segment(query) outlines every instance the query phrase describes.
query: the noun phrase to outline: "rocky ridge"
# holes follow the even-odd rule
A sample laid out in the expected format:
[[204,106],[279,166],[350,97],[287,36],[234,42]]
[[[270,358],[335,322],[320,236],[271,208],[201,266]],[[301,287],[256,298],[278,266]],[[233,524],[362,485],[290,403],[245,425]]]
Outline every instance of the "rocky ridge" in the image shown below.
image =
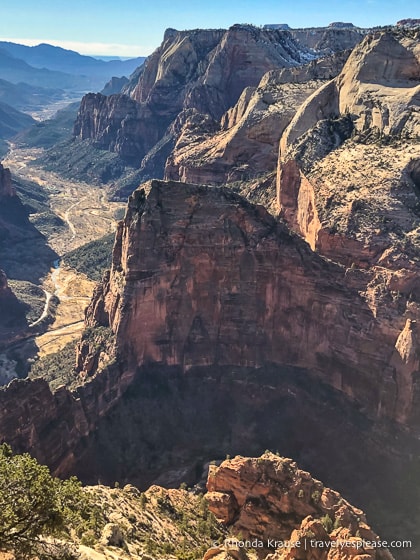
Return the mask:
[[354,46],[362,37],[361,31],[327,29],[322,31],[323,41],[319,51],[307,46],[308,41],[303,36],[298,40],[287,30],[260,29],[247,25],[236,25],[227,30],[201,30],[185,31],[167,30],[162,44],[147,60],[142,68],[124,89],[124,94],[108,98],[98,94],[90,94],[83,99],[75,125],[74,134],[76,138],[93,142],[100,148],[114,152],[136,167],[141,169],[143,178],[162,177],[165,163],[178,137],[175,120],[185,121],[184,112],[193,110],[216,123],[227,110],[234,106],[246,87],[256,87],[266,71],[299,65],[326,54]]
[[165,171],[165,179],[179,180],[196,183],[218,185],[235,182],[242,184],[266,174],[275,169],[278,155],[278,144],[283,132],[303,102],[326,81],[337,75],[341,70],[350,52],[346,51],[332,56],[315,60],[307,64],[295,67],[269,71],[264,75],[256,88],[248,87],[244,89],[236,104],[223,115],[216,130],[207,128],[200,122],[196,122],[192,114],[180,129],[176,143],[166,162]]

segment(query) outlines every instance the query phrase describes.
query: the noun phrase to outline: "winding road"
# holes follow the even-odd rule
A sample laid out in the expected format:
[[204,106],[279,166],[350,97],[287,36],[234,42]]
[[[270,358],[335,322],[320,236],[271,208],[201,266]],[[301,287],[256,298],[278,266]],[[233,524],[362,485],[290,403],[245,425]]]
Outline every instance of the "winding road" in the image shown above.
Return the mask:
[[29,324],[30,328],[34,327],[40,323],[48,316],[49,312],[51,298],[54,297],[52,293],[44,289],[43,289],[45,296],[45,303],[43,311],[39,318],[33,322]]

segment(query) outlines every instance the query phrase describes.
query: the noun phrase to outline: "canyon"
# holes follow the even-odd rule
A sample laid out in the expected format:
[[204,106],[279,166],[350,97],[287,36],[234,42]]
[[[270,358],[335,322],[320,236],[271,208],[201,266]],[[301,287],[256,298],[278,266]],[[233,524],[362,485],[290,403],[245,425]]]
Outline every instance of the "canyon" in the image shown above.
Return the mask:
[[[117,196],[126,197],[143,180],[163,176],[166,162],[184,129],[194,130],[197,137],[220,129],[222,116],[235,105],[245,88],[255,88],[266,71],[290,68],[352,48],[362,39],[366,31],[358,28],[348,29],[293,30],[289,31],[264,29],[238,24],[228,29],[183,31],[168,29],[160,46],[122,88],[122,92],[114,95],[88,94],[82,100],[74,128],[72,149],[77,159],[80,173],[89,174],[90,180],[103,181],[113,186]],[[99,171],[92,171],[89,160],[83,161],[82,155],[88,148],[109,151],[114,155],[114,168],[104,180]],[[62,155],[54,151],[46,163],[57,168],[66,164]],[[118,177],[125,174],[127,178],[119,184]],[[126,165],[134,174],[134,178],[125,170]],[[70,168],[67,172],[74,175],[75,171]]]
[[[397,526],[408,532],[397,506],[403,496],[404,509],[417,500],[410,478],[417,465],[418,396],[416,384],[403,385],[418,369],[416,324],[411,320],[397,338],[383,327],[360,292],[368,277],[364,270],[346,268],[315,255],[307,244],[262,208],[251,204],[229,189],[153,181],[132,195],[125,218],[118,228],[111,272],[97,288],[86,315],[86,329],[78,348],[78,387],[72,391],[62,386],[52,394],[45,380],[15,381],[0,393],[2,434],[18,450],[30,449],[40,461],[48,463],[57,474],[77,473],[86,482],[124,480],[146,487],[153,482],[171,486],[185,480],[193,482],[210,459],[228,453],[260,453],[264,448],[279,449],[283,455],[293,456],[333,487],[345,488],[352,501],[360,504],[380,522],[381,532],[391,536]],[[330,449],[339,452],[339,468],[332,471]],[[381,497],[393,504],[391,516]]]
[[[166,31],[163,44],[118,95],[89,94],[83,99],[74,128],[75,143],[90,142],[117,155],[141,172],[136,177],[161,176],[143,183],[130,195],[123,220],[118,223],[110,269],[96,286],[85,315],[84,330],[78,342],[72,381],[51,391],[45,379],[15,380],[0,390],[0,436],[18,451],[28,450],[60,476],[76,473],[84,482],[130,482],[140,486],[193,484],[202,478],[210,460],[230,455],[260,455],[264,449],[278,450],[366,511],[382,537],[419,539],[419,337],[420,303],[419,264],[419,106],[420,54],[417,30],[365,32],[357,29],[332,29],[316,33],[260,30],[251,26],[235,26],[227,30]],[[289,470],[315,488],[320,486],[285,459],[238,459],[210,470],[208,503],[217,516],[253,538],[275,523],[262,497],[244,501],[243,472],[253,484],[262,479],[262,496],[277,492],[267,480]],[[356,538],[356,531],[376,538],[369,527],[353,524],[362,513],[330,491],[320,490],[321,506],[286,499],[292,522],[280,521],[281,537],[288,541],[313,533],[337,540]],[[315,513],[336,519],[341,506],[349,525],[326,533],[319,521],[305,518]],[[13,295],[2,275],[0,297],[14,305]],[[3,169],[3,197],[14,197],[8,173]],[[386,552],[373,555],[368,550],[362,558],[391,558]],[[222,546],[206,558],[231,554]],[[297,557],[276,551],[279,560]],[[316,551],[308,558],[327,559]]]

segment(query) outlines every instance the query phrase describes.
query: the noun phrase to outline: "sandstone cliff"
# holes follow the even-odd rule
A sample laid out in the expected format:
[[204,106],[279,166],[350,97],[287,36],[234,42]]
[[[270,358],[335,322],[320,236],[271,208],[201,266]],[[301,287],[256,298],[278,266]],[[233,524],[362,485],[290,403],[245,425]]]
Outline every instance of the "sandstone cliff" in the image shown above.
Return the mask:
[[298,112],[282,138],[281,151],[284,156],[295,141],[308,131],[321,119],[333,119],[345,114],[350,115],[358,134],[373,133],[385,136],[393,136],[398,135],[409,138],[415,138],[419,135],[418,124],[420,57],[417,38],[402,34],[380,32],[366,37],[364,41],[355,48],[339,76],[330,83],[311,96]]
[[[227,30],[167,31],[162,44],[147,60],[141,69],[124,88],[125,95],[112,96],[108,99],[98,94],[90,94],[82,100],[74,131],[75,138],[93,141],[100,148],[115,152],[137,168],[141,167],[143,178],[162,177],[165,162],[178,137],[173,125],[175,120],[185,111],[192,110],[217,122],[225,112],[235,104],[246,87],[256,87],[263,75],[269,70],[300,65],[320,56],[321,51],[311,50],[305,45],[305,41],[297,42],[289,31],[262,29],[247,25],[236,25]],[[323,50],[329,54],[353,46],[362,36],[353,32],[351,40],[347,39],[348,30],[323,30],[324,35],[336,37],[335,45]],[[339,43],[342,34],[343,44]]]
[[241,185],[252,179],[266,174],[275,170],[278,153],[278,144],[283,132],[294,116],[301,104],[326,81],[337,75],[341,70],[350,52],[346,52],[329,57],[315,60],[307,64],[268,72],[262,78],[257,88],[249,87],[245,88],[236,104],[223,115],[220,122],[220,131],[208,130],[199,122],[190,117],[182,127],[175,145],[166,162],[165,178],[205,184],[219,185],[236,182]]
[[[416,472],[418,449],[417,333],[413,316],[395,316],[391,326],[381,324],[363,291],[372,276],[356,269],[349,271],[314,254],[307,245],[259,206],[254,206],[228,189],[155,181],[134,192],[117,234],[111,272],[97,288],[86,318],[88,329],[80,345],[78,359],[80,388],[72,392],[63,387],[52,394],[45,381],[16,381],[0,393],[0,437],[19,451],[29,450],[60,474],[76,473],[87,481],[136,481],[144,487],[155,481],[169,485],[197,481],[205,462],[228,453],[259,453],[268,447],[301,460],[329,483],[346,490],[348,495],[373,515],[388,536],[397,522],[408,528],[404,520],[407,504],[414,508],[418,497],[408,473]],[[344,441],[336,457],[331,457],[331,448]],[[103,345],[96,336],[100,331],[109,337]]]
[[419,108],[419,83],[420,73],[418,41],[409,34],[378,33],[367,37],[352,53],[339,76],[315,92],[302,106],[281,138],[277,180],[278,201],[281,213],[291,227],[303,236],[313,248],[332,259],[348,266],[368,268],[376,265],[370,298],[374,308],[381,283],[391,293],[391,286],[399,285],[410,301],[399,300],[400,312],[417,300],[417,288],[414,280],[418,266],[418,180],[417,169],[420,156],[418,138],[420,129]]
[[[91,327],[98,325],[109,326],[115,334],[117,348],[132,369],[150,363],[181,366],[185,370],[201,365],[257,367],[272,363],[306,368],[368,409],[373,417],[387,417],[410,423],[418,421],[415,405],[417,401],[416,386],[413,379],[408,392],[400,390],[407,380],[407,374],[389,362],[394,346],[407,318],[415,319],[418,315],[417,305],[408,305],[403,314],[396,313],[383,325],[375,319],[377,315],[389,313],[389,307],[373,311],[370,300],[359,295],[373,277],[356,272],[350,273],[321,259],[262,208],[250,205],[229,190],[153,181],[130,198],[127,214],[118,231],[110,276],[97,290],[87,312],[86,324]],[[418,288],[414,277],[410,285],[411,294]]]

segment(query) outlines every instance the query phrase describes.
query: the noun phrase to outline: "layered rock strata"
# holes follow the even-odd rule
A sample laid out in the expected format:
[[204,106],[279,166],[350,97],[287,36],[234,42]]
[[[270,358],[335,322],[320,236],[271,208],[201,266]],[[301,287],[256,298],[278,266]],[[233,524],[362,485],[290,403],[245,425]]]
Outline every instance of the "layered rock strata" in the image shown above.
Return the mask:
[[[379,223],[370,228],[368,234],[361,224],[362,205],[375,203],[378,195],[393,202],[383,223],[393,225],[409,234],[408,221],[417,222],[416,176],[406,171],[415,169],[420,155],[418,144],[420,129],[419,107],[420,99],[420,53],[417,41],[409,36],[380,33],[367,37],[352,53],[339,76],[319,89],[300,108],[281,138],[277,180],[278,200],[280,210],[290,225],[307,239],[311,246],[330,256],[336,251],[336,258],[341,259],[335,246],[328,253],[328,242],[336,246],[350,238],[348,252],[352,253],[359,244],[361,253],[366,244],[367,259],[372,262],[372,257],[381,258],[383,251],[389,247],[389,227],[381,228]],[[331,221],[333,209],[344,217],[346,224],[336,223],[335,228],[339,234],[336,241],[327,239],[329,233],[334,233]],[[347,193],[339,192],[333,183],[344,179]],[[372,172],[368,174],[362,173],[367,164]],[[367,194],[377,190],[371,201]],[[398,212],[392,212],[395,205],[399,206]],[[345,142],[341,151],[335,150]],[[381,235],[388,240],[377,240]],[[362,260],[356,254],[355,262]]]
[[[82,101],[74,129],[74,137],[91,140],[100,148],[115,152],[136,167],[142,167],[144,177],[163,176],[164,163],[177,139],[176,131],[171,126],[180,114],[191,109],[217,122],[226,111],[235,105],[245,88],[257,86],[262,76],[269,70],[297,66],[325,54],[345,49],[357,43],[361,37],[360,33],[347,30],[323,30],[325,37],[336,36],[334,44],[317,51],[306,46],[307,41],[302,39],[300,43],[286,30],[259,29],[249,25],[236,25],[227,30],[201,30],[185,31],[167,30],[162,45],[149,57],[144,65],[124,88],[124,93],[108,99],[99,94],[89,94]],[[161,154],[155,159],[155,152],[160,150],[162,141],[165,145],[163,158]],[[342,46],[340,40],[341,34],[344,40]],[[352,39],[346,38],[351,33]]]
[[87,312],[86,324],[91,327],[99,325],[110,327],[115,334],[117,347],[132,369],[150,363],[181,367],[185,371],[200,365],[259,367],[271,363],[301,367],[309,370],[368,409],[373,417],[384,417],[417,423],[416,402],[416,386],[413,378],[409,392],[399,390],[400,383],[406,385],[406,368],[391,366],[391,356],[405,317],[397,318],[394,326],[379,324],[367,300],[358,294],[371,278],[358,272],[345,273],[345,269],[322,260],[261,207],[254,207],[228,190],[177,183],[152,181],[143,189],[137,190],[130,199],[127,213],[118,230],[110,276],[97,290]]
[[[420,130],[419,106],[420,54],[416,38],[410,33],[378,33],[368,37],[355,48],[339,76],[315,92],[302,106],[281,138],[277,178],[278,201],[281,214],[291,228],[304,237],[314,250],[347,267],[369,270],[371,277],[364,290],[366,299],[382,328],[398,336],[403,332],[407,320],[419,320],[418,250],[419,244],[418,164],[420,153],[418,141]],[[406,417],[402,407],[398,415],[400,419]],[[405,383],[401,377],[401,395]]]
[[220,122],[220,129],[212,130],[206,129],[200,121],[196,122],[192,116],[186,120],[180,131],[173,149],[166,162],[164,178],[204,184],[221,185],[227,183],[243,184],[275,170],[278,156],[278,145],[282,134],[303,102],[326,81],[337,75],[341,70],[350,52],[345,52],[326,58],[315,60],[310,63],[296,67],[273,70],[265,74],[256,88],[250,87],[245,88],[236,104],[223,115]]

